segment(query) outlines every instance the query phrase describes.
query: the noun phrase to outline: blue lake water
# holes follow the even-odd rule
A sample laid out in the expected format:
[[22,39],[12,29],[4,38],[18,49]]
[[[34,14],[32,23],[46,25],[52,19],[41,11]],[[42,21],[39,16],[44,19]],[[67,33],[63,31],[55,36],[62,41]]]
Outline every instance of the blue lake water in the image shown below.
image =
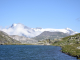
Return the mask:
[[65,54],[60,51],[62,49],[59,47],[55,46],[51,46],[37,45],[0,45],[0,60],[77,60],[76,57],[73,57]]

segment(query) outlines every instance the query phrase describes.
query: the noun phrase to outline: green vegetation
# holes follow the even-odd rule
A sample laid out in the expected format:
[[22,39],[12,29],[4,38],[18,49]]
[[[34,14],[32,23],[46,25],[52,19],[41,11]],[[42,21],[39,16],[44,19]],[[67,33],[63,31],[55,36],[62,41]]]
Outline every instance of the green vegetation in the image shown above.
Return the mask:
[[74,56],[78,58],[79,60],[80,56],[80,33],[77,34],[63,38],[61,40],[57,40],[51,45],[57,46],[61,46],[62,48],[62,52],[63,52],[72,56]]
[[76,57],[79,58],[80,58],[80,44],[76,44],[74,45],[66,45],[62,47],[62,52],[63,52]]

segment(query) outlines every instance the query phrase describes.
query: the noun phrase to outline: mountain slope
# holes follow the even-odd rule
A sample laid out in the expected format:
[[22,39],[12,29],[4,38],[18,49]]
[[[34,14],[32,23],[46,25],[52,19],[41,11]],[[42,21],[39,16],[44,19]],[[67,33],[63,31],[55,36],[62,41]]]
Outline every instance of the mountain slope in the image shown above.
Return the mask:
[[48,39],[52,40],[62,38],[70,35],[62,32],[53,32],[45,31],[39,35],[33,38],[36,40],[43,40]]
[[14,35],[10,35],[10,37],[17,40],[18,41],[19,41],[24,44],[31,44],[39,42],[38,41],[33,39],[22,36]]
[[20,43],[20,42],[13,39],[8,36],[8,34],[4,33],[6,32],[0,31],[0,44],[16,44]]
[[53,44],[55,46],[61,46],[62,48],[62,52],[63,52],[76,57],[79,58],[80,58],[80,33],[77,34],[63,38],[60,40],[55,41]]
[[9,28],[1,29],[0,27],[0,30],[5,32],[10,35],[16,35],[28,37],[34,37],[39,35],[43,32],[45,31],[56,32],[61,32],[66,33],[72,35],[78,33],[74,31],[69,28],[63,29],[53,29],[49,28],[45,29],[41,28],[30,28],[22,24],[18,23],[19,24],[12,24]]

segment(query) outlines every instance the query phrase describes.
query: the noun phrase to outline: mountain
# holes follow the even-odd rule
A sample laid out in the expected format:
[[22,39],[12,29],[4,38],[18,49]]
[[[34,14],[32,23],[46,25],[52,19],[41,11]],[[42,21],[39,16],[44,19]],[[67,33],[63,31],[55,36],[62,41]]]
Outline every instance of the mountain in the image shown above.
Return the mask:
[[10,36],[9,38],[9,35],[2,31],[0,31],[0,44],[19,44],[21,42],[14,40],[16,39],[12,39]]
[[28,38],[24,36],[12,35],[10,35],[10,37],[17,40],[18,41],[19,41],[24,44],[30,44],[37,43],[39,41],[29,38]]
[[28,37],[31,38],[29,37],[34,37],[40,35],[41,33],[45,31],[56,32],[60,32],[67,33],[71,35],[78,33],[69,28],[63,29],[54,29],[48,28],[44,29],[39,27],[35,28],[30,28],[22,24],[18,23],[19,24],[12,24],[9,28],[1,29],[0,27],[0,30],[5,32],[10,35],[16,35]]
[[72,56],[76,57],[80,59],[80,33],[77,34],[65,37],[59,40],[54,41],[53,45],[56,46],[61,46],[62,48],[62,52],[63,52]]
[[69,36],[69,34],[61,32],[54,32],[44,31],[44,32],[37,36],[32,39],[39,40],[43,40],[48,39],[52,40],[62,38],[68,36]]

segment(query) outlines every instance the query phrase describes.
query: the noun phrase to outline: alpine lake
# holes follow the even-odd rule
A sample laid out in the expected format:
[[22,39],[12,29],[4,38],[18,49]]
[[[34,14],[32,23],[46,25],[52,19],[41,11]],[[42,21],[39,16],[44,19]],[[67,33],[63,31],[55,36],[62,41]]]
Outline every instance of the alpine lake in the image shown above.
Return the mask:
[[61,52],[61,47],[56,46],[44,45],[0,45],[0,60],[77,60],[77,58],[75,57],[73,57]]

